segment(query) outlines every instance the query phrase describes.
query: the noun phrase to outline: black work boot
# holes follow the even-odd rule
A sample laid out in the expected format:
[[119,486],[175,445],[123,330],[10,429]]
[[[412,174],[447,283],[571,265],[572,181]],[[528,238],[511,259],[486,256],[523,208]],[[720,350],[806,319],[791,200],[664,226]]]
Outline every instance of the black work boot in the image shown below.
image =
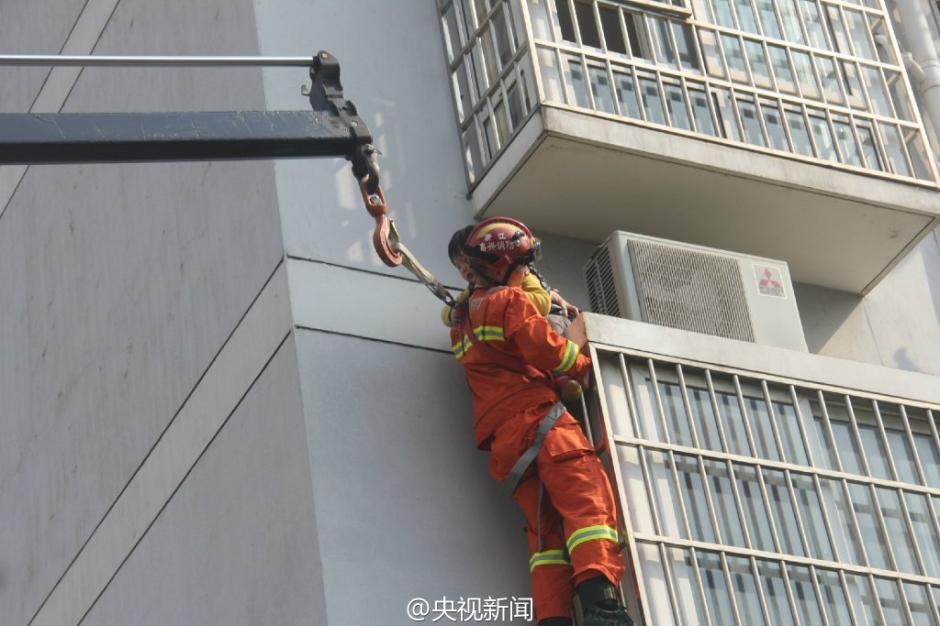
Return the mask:
[[582,626],[634,626],[633,622],[619,601],[614,587],[605,577],[599,576],[585,581],[576,587],[583,615]]

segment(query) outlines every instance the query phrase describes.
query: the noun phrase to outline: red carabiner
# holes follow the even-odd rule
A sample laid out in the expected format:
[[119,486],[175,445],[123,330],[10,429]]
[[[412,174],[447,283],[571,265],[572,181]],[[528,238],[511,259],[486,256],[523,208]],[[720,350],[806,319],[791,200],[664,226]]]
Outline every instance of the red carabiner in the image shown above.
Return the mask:
[[402,265],[402,254],[389,242],[390,222],[387,212],[387,203],[381,186],[377,187],[376,192],[372,194],[368,193],[367,184],[370,177],[366,176],[360,180],[360,189],[366,210],[373,216],[376,224],[372,239],[375,251],[384,264],[390,267],[396,267]]

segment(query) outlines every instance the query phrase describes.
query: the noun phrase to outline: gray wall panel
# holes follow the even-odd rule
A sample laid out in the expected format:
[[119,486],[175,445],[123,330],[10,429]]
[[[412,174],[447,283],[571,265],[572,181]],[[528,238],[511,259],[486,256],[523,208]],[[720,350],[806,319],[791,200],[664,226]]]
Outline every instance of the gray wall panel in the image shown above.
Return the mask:
[[330,626],[355,626],[378,623],[393,625],[411,624],[404,614],[408,600],[419,595],[433,602],[442,598],[529,596],[527,550],[521,513],[486,472],[487,455],[474,449],[469,395],[459,366],[450,354],[298,329],[297,339],[318,529]]
[[[4,623],[25,624],[113,501],[266,280],[282,253],[271,163],[183,164],[31,168],[0,222],[0,320],[0,431],[0,610]],[[255,41],[250,2],[160,3],[124,0],[96,52],[251,52]],[[182,108],[264,107],[258,72],[190,76],[181,69],[154,74],[104,69],[83,74],[66,108],[70,110],[152,110]]]
[[[308,55],[321,48],[331,51],[340,61],[345,94],[357,104],[382,153],[383,185],[403,239],[429,269],[451,285],[461,281],[446,259],[446,244],[453,231],[472,220],[456,126],[434,3],[427,0],[364,0],[353,3],[300,0],[263,1],[255,0],[261,49],[264,54]],[[371,246],[372,221],[365,211],[347,162],[338,160],[329,164],[307,161],[281,161],[276,166],[279,196],[288,254],[397,273],[405,270],[387,270],[376,257]],[[266,97],[271,108],[302,108],[297,92],[304,76],[289,70],[265,70]]]
[[[85,0],[4,0],[0,5],[0,41],[5,54],[58,54],[85,4]],[[3,86],[0,96],[0,112],[24,112],[28,110],[49,72],[49,68],[34,67],[30,68],[0,67],[0,82]]]
[[303,414],[298,383],[296,353],[293,341],[289,337],[184,482],[83,622],[88,626],[215,624],[254,626],[259,624],[302,625],[325,623],[324,598],[318,570],[319,563]]

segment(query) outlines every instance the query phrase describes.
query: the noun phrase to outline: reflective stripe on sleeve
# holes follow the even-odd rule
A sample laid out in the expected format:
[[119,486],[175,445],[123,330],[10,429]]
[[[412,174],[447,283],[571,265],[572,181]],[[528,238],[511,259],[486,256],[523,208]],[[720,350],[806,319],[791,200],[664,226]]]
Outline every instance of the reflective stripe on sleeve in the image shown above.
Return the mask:
[[535,552],[530,559],[530,573],[537,567],[545,565],[567,565],[570,563],[564,557],[563,551],[558,549]]
[[459,341],[452,346],[452,350],[454,353],[456,359],[460,360],[472,346],[470,339],[465,334],[464,337]]
[[503,327],[495,326],[488,326],[484,325],[473,328],[474,335],[481,341],[505,341],[504,332]]
[[565,373],[575,365],[579,351],[579,346],[570,340],[568,340],[566,345],[564,354],[560,363],[556,368],[552,370],[552,373],[556,375]]
[[605,525],[596,525],[582,528],[575,531],[568,537],[567,544],[569,553],[584,542],[596,540],[608,540],[619,544],[619,534],[616,529],[610,527]]

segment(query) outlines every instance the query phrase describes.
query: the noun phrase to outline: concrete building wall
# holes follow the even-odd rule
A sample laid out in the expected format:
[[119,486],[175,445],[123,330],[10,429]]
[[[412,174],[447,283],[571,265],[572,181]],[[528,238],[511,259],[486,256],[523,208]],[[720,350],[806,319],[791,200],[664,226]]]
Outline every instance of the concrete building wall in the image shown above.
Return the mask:
[[[0,350],[0,622],[25,625],[35,614],[192,391],[282,256],[272,163],[197,163],[189,164],[4,168],[15,180],[0,201]],[[89,2],[2,3],[3,49],[51,53],[90,42],[84,52],[137,54],[180,53],[250,53],[257,48],[251,5],[244,2]],[[265,108],[260,72],[101,69],[35,78],[31,69],[21,81],[4,81],[3,110],[25,110],[37,95],[59,93],[67,111]]]

